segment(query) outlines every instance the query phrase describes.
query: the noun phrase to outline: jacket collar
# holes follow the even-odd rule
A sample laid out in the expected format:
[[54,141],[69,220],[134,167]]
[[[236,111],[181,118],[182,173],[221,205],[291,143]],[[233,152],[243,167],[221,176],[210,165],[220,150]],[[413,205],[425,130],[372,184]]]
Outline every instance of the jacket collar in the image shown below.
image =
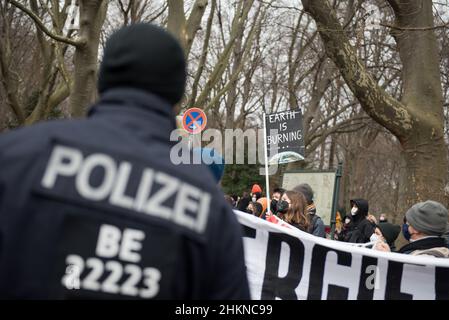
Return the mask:
[[398,253],[409,253],[416,250],[422,250],[429,249],[437,247],[445,247],[445,241],[443,238],[439,237],[428,237],[430,238],[426,238],[418,240],[417,240],[406,245],[399,249]]
[[166,100],[155,95],[142,90],[131,88],[115,88],[107,91],[102,94],[99,101],[88,111],[88,118],[103,118],[113,119],[113,123],[119,126],[124,126],[130,129],[153,136],[157,136],[164,139],[168,139],[172,130],[176,129],[176,122],[172,107]]

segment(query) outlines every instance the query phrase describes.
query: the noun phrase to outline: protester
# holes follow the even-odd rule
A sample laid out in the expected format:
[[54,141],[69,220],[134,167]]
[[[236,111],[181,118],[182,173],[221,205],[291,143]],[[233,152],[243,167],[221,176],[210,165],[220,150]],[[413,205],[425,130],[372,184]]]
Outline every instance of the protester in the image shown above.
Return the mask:
[[368,212],[367,218],[375,227],[378,224],[377,221],[376,217],[373,215],[369,213]]
[[238,203],[240,199],[238,195],[234,194],[231,196],[234,202],[234,208],[236,208]]
[[337,211],[336,214],[336,223],[335,227],[334,240],[339,240],[343,239],[343,234],[345,231],[346,212],[344,207],[343,206],[339,206]]
[[[426,255],[441,258],[449,258],[449,251],[445,240],[442,236],[448,231],[448,210],[440,203],[435,201],[430,200],[418,203],[414,205],[407,211],[405,216],[406,226],[403,230],[405,238],[411,242],[399,249],[398,253],[414,255]],[[382,251],[391,251],[388,245],[380,243],[375,249]]]
[[386,215],[382,213],[379,218],[379,223],[388,222],[388,220]]
[[339,211],[337,211],[336,214],[335,223],[335,227],[337,232],[341,232],[341,231],[343,224],[341,215]]
[[257,200],[257,203],[261,204],[262,208],[262,212],[263,216],[264,217],[267,212],[267,208],[268,202],[267,204],[267,199],[266,197],[262,197]]
[[252,187],[251,192],[251,199],[254,203],[255,202],[262,197],[262,189],[258,184],[254,184]]
[[233,208],[234,208],[235,204],[235,203],[234,199],[230,196],[229,195],[225,195],[224,197],[227,203]]
[[248,206],[251,201],[251,197],[249,193],[247,192],[243,192],[242,196],[239,200],[239,201],[237,205],[237,210],[244,212],[246,212]]
[[343,223],[341,215],[339,211],[337,211],[336,214],[335,223],[335,227],[334,240],[338,240],[342,232],[343,228]]
[[347,226],[344,236],[342,240],[346,242],[357,243],[365,243],[370,242],[370,238],[373,234],[375,230],[375,227],[371,221],[367,219],[369,207],[368,201],[363,199],[356,199],[350,200],[351,208],[352,206],[350,220]]
[[276,188],[273,190],[272,199],[270,205],[271,212],[272,214],[276,214],[277,212],[277,206],[281,198],[285,191],[284,189],[280,188]]
[[345,241],[346,238],[347,240],[347,236],[349,229],[349,228],[351,221],[352,221],[351,216],[345,216],[341,229],[341,231],[337,234],[336,235],[336,240],[341,241]]
[[294,191],[302,193],[307,201],[307,206],[306,211],[309,216],[309,219],[311,223],[311,233],[316,236],[325,238],[326,236],[324,223],[323,222],[316,212],[316,207],[313,201],[314,194],[312,189],[309,184],[304,183],[299,185],[294,188]]
[[106,43],[99,75],[100,101],[91,108],[87,119],[54,121],[26,127],[0,136],[0,186],[2,195],[0,199],[0,298],[15,299],[151,299],[250,299],[244,259],[241,228],[212,175],[203,165],[174,164],[170,159],[171,149],[170,133],[176,128],[173,108],[183,97],[186,78],[185,54],[177,40],[161,28],[148,24],[133,24],[114,33]]
[[401,227],[397,225],[392,224],[388,222],[382,222],[377,225],[375,229],[375,233],[370,237],[371,242],[379,241],[379,240],[385,243],[387,243],[390,248],[390,251],[395,251],[395,244],[394,244],[401,231]]
[[306,232],[310,232],[310,223],[306,211],[307,206],[307,202],[303,194],[295,191],[288,191],[284,193],[284,194],[278,207],[278,211],[282,214],[281,219],[299,229]]
[[263,211],[262,205],[260,203],[256,202],[250,202],[247,209],[247,212],[253,215],[258,217],[262,217]]
[[218,185],[219,184],[223,175],[225,167],[224,160],[222,156],[214,149],[208,148],[193,148],[193,154],[201,160],[201,164],[205,164],[209,169],[213,175]]

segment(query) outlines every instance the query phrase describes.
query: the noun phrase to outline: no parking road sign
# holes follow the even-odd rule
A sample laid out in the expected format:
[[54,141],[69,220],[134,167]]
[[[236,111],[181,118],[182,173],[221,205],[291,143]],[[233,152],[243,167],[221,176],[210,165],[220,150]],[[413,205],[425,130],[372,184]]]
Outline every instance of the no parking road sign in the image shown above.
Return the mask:
[[198,108],[190,108],[184,113],[183,118],[182,124],[184,129],[191,134],[195,134],[199,133],[205,129],[207,122],[207,118],[205,112]]

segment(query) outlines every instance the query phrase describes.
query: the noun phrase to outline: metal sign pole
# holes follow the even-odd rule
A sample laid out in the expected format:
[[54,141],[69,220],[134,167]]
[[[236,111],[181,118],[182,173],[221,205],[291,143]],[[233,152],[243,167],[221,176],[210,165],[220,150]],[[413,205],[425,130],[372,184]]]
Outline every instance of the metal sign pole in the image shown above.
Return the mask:
[[268,165],[268,159],[267,134],[266,129],[267,131],[266,124],[266,115],[267,114],[263,113],[263,117],[264,137],[264,147],[265,167],[266,187],[267,208],[267,214],[269,215],[271,214],[270,209],[270,203],[272,203],[268,200],[270,199],[269,194],[269,184]]
[[335,231],[336,225],[336,214],[338,203],[340,187],[340,181],[342,176],[343,164],[342,162],[339,162],[336,174],[335,182],[334,187],[333,202],[332,206],[331,219],[331,240],[335,239],[334,238]]

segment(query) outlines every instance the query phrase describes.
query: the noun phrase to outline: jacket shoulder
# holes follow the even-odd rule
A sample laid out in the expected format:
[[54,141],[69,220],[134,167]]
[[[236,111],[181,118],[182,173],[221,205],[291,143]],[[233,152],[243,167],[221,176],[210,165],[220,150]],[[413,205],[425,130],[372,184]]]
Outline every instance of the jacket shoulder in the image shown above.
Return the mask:
[[420,256],[424,255],[431,256],[439,258],[449,258],[449,249],[445,247],[435,247],[437,248],[433,248],[421,250],[416,250],[411,252],[410,254],[414,256],[416,256],[420,255]]
[[6,154],[13,155],[16,153],[25,154],[29,154],[41,150],[43,145],[47,143],[51,137],[56,135],[60,132],[67,131],[71,131],[73,135],[73,126],[82,121],[82,120],[75,121],[73,120],[57,120],[53,121],[43,122],[27,127],[23,127],[15,129],[0,135],[0,155]]

